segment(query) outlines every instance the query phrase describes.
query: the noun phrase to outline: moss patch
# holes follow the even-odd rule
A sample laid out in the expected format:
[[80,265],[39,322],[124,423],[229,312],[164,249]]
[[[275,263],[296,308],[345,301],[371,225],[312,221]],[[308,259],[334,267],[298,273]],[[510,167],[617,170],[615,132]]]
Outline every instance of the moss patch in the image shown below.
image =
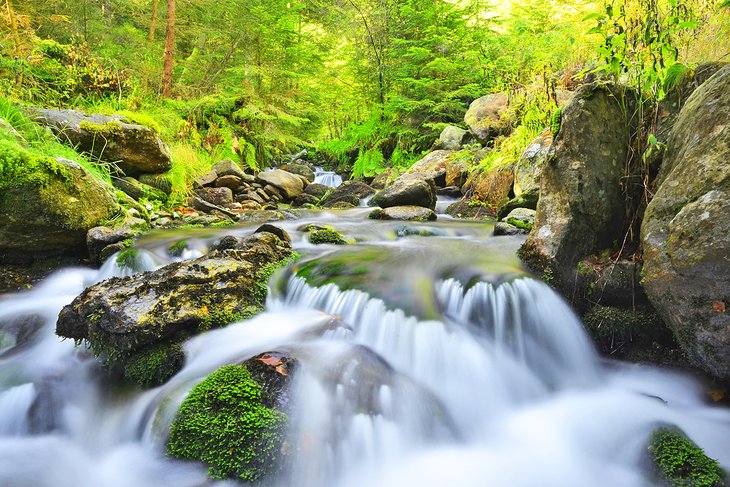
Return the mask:
[[692,486],[697,487],[724,487],[724,473],[716,460],[709,458],[701,448],[684,435],[682,431],[676,428],[663,427],[657,430],[652,436],[649,447],[653,461],[657,468],[659,475],[669,486],[676,487]]
[[78,126],[83,130],[84,130],[95,136],[98,135],[104,136],[113,134],[121,130],[121,123],[117,121],[111,121],[104,124],[98,124],[88,121],[81,121]]
[[506,223],[507,223],[516,227],[522,229],[529,231],[532,229],[533,225],[532,223],[528,222],[512,217],[508,218],[507,217]]
[[122,251],[118,254],[116,258],[116,262],[118,266],[124,268],[128,268],[132,270],[138,270],[138,263],[137,259],[138,255],[138,251],[135,249],[129,248]]
[[324,228],[319,228],[311,232],[309,239],[311,243],[316,245],[321,244],[328,244],[343,245],[348,243],[348,242],[341,233],[330,227],[322,227]]
[[131,355],[124,366],[124,377],[128,380],[133,382],[144,388],[155,387],[164,384],[184,366],[184,355],[181,343],[174,343],[172,344],[163,344],[149,348]]
[[188,247],[187,240],[180,240],[169,246],[167,251],[170,256],[175,257],[180,257],[183,253]]
[[15,186],[27,184],[36,186],[45,187],[55,180],[59,180],[67,184],[73,184],[67,169],[50,157],[37,155],[30,152],[17,143],[6,140],[0,140],[0,190]]
[[183,459],[199,460],[208,464],[210,476],[217,479],[229,478],[252,482],[260,480],[275,471],[284,446],[284,435],[288,420],[285,414],[277,410],[265,407],[262,402],[261,386],[252,379],[249,372],[243,366],[229,365],[218,369],[195,387],[184,401],[170,429],[170,436],[167,451],[170,456]]

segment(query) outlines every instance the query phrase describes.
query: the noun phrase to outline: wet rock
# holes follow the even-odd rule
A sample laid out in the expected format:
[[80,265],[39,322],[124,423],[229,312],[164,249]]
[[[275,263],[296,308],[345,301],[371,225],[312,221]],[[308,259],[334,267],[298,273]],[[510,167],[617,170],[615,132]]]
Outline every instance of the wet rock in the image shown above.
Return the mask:
[[300,362],[286,352],[270,351],[258,355],[244,362],[243,366],[248,370],[253,380],[261,386],[261,396],[262,402],[266,407],[273,408],[286,412],[290,409],[291,395],[290,387],[292,378],[295,374]]
[[311,183],[305,188],[304,192],[309,195],[313,196],[319,199],[323,198],[328,192],[332,191],[332,188],[323,184],[317,183]]
[[308,166],[303,164],[290,163],[279,166],[279,169],[304,177],[308,183],[313,182],[315,178],[315,174],[313,170]]
[[486,143],[497,136],[510,132],[510,122],[506,117],[509,99],[507,93],[495,93],[478,98],[471,103],[468,110],[465,115],[464,121],[469,128],[472,134],[482,143]]
[[473,219],[496,218],[496,211],[494,207],[484,204],[470,196],[464,196],[463,198],[447,207],[446,214],[455,218]]
[[461,198],[463,195],[459,187],[455,186],[449,186],[442,188],[438,188],[436,192],[437,196],[444,196],[448,197]]
[[333,190],[322,201],[323,206],[330,208],[334,207],[338,202],[345,202],[354,206],[358,206],[361,199],[366,197],[375,193],[374,189],[361,181],[347,181],[342,184]]
[[175,343],[211,327],[222,326],[261,310],[265,299],[265,286],[259,284],[260,278],[269,279],[264,270],[267,264],[276,264],[291,254],[291,246],[273,234],[263,232],[250,236],[246,243],[236,241],[237,248],[215,251],[197,259],[169,264],[157,270],[126,277],[115,277],[90,286],[60,312],[55,331],[59,336],[88,341],[93,351],[116,363],[124,363],[126,358],[151,346],[162,343]]
[[[111,186],[99,180],[76,162],[61,158],[55,161],[52,172],[46,166],[38,167],[33,179],[18,182],[0,192],[0,263],[17,263],[33,261],[48,257],[61,255],[80,256],[86,253],[86,232],[101,222],[114,216],[119,209],[113,197],[114,191]],[[36,181],[45,181],[41,185]]]
[[553,283],[568,295],[574,286],[577,263],[585,257],[609,248],[614,240],[621,241],[624,233],[625,197],[621,186],[629,147],[627,133],[634,133],[637,121],[635,115],[635,94],[624,87],[613,85],[582,85],[562,111],[561,128],[551,146],[548,162],[543,167],[540,196],[535,224],[527,240],[520,250],[520,255],[532,270],[554,278]]
[[295,198],[291,205],[297,207],[310,206],[314,206],[318,204],[320,200],[316,197],[310,194],[304,193]]
[[170,151],[152,128],[129,122],[125,117],[117,115],[108,116],[97,114],[86,115],[76,110],[62,110],[40,109],[33,118],[51,128],[59,139],[82,151],[87,152],[104,161],[118,164],[127,175],[133,176],[143,173],[162,173],[172,168],[172,159]]
[[102,226],[93,228],[88,231],[86,241],[87,247],[91,260],[97,263],[102,262],[101,256],[102,250],[106,247],[132,238],[138,235],[140,232],[134,229],[129,225],[123,225],[117,228],[113,228]]
[[112,180],[113,186],[138,201],[143,198],[150,200],[166,201],[168,197],[166,193],[156,188],[143,183],[131,177],[123,177],[121,178],[113,178]]
[[722,69],[694,92],[682,109],[670,136],[667,157],[661,171],[666,175],[646,211],[641,230],[644,252],[644,288],[653,305],[673,331],[677,340],[694,364],[720,378],[730,379],[730,221],[730,123],[730,66]]
[[525,234],[529,232],[505,222],[496,222],[494,229],[494,236],[507,236]]
[[435,209],[436,197],[436,187],[432,179],[426,179],[416,174],[400,176],[393,184],[374,195],[370,202],[371,206],[377,206],[384,208],[399,206],[418,206],[431,209]]
[[429,208],[410,205],[412,206],[396,206],[384,208],[378,208],[372,211],[369,215],[369,219],[388,220],[421,221],[432,221],[437,219],[437,216],[435,212]]
[[268,184],[276,188],[288,199],[292,199],[302,193],[304,188],[304,184],[300,178],[293,174],[279,169],[276,169],[271,171],[262,171],[257,175],[257,179],[264,185]]

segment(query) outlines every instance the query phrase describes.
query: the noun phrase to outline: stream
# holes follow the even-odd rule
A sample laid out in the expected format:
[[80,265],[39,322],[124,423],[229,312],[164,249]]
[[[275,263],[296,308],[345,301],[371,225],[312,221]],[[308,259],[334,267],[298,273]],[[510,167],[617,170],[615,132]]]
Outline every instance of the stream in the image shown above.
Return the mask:
[[[493,237],[491,223],[455,220],[443,215],[434,223],[368,221],[369,208],[334,211],[301,211],[298,219],[274,222],[289,232],[300,261],[272,276],[266,311],[256,317],[196,336],[185,343],[186,365],[166,385],[146,391],[111,385],[89,350],[54,335],[57,313],[87,286],[110,277],[133,272],[110,259],[99,269],[70,268],[59,270],[31,290],[0,296],[0,487],[125,487],[237,485],[207,480],[205,466],[165,458],[164,441],[175,411],[191,388],[215,369],[271,350],[284,350],[301,364],[293,378],[289,439],[293,464],[281,478],[271,479],[265,485],[316,487],[487,485],[498,486],[649,486],[646,443],[657,425],[674,423],[726,469],[730,469],[730,410],[707,403],[705,387],[686,374],[656,367],[609,361],[598,356],[580,321],[565,302],[546,285],[526,275],[515,254],[522,240],[517,237]],[[247,236],[258,224],[225,228],[157,231],[138,240],[137,271],[151,270],[178,259],[196,258],[221,235]],[[330,225],[358,243],[345,246],[312,246],[301,228],[308,223]],[[168,257],[167,248],[184,237],[189,247],[180,258]],[[296,274],[308,268],[307,280]]]

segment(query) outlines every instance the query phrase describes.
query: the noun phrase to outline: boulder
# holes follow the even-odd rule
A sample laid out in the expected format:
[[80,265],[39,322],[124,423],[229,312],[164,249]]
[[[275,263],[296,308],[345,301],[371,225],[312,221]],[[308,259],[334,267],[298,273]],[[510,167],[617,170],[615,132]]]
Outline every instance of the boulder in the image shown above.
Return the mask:
[[13,179],[12,184],[5,186],[0,181],[0,263],[35,261],[44,257],[63,255],[84,255],[86,251],[86,237],[87,231],[115,215],[119,209],[113,196],[114,192],[112,187],[96,178],[76,162],[61,158],[54,160],[50,159],[44,164],[31,165],[36,160],[26,154],[23,161],[29,177]]
[[322,204],[326,207],[331,208],[341,202],[345,202],[354,206],[358,206],[361,199],[376,193],[374,189],[361,181],[347,181],[334,189],[328,196],[322,200]]
[[471,138],[469,131],[455,126],[449,125],[443,129],[436,143],[436,146],[441,149],[448,150],[457,150],[461,149],[463,145],[467,144]]
[[243,185],[243,181],[240,177],[231,175],[224,175],[215,180],[215,187],[225,187],[230,189],[234,191],[241,187]]
[[304,191],[304,185],[301,179],[297,176],[289,172],[279,169],[275,169],[270,171],[262,171],[257,176],[257,180],[263,184],[264,186],[268,184],[278,189],[287,199],[293,199]]
[[198,197],[207,202],[217,206],[225,205],[233,202],[233,193],[230,188],[224,187],[219,187],[213,188],[207,187],[196,190]]
[[418,206],[432,209],[435,209],[436,197],[436,187],[434,182],[428,175],[414,174],[408,174],[400,177],[389,186],[374,195],[370,202],[370,206],[379,206],[383,208],[398,206]]
[[217,177],[230,176],[235,176],[241,179],[242,181],[253,182],[254,179],[252,175],[247,174],[241,166],[232,160],[226,159],[218,162],[213,166],[212,170],[216,173]]
[[419,206],[392,206],[394,207],[378,208],[372,211],[369,215],[369,219],[388,220],[421,221],[433,221],[437,219],[437,215],[432,209]]
[[215,251],[197,259],[173,263],[156,270],[130,276],[112,278],[90,286],[60,312],[55,332],[62,337],[87,340],[95,354],[106,354],[110,358],[119,358],[161,343],[173,343],[214,326],[222,326],[260,310],[264,303],[266,289],[259,284],[265,265],[277,263],[291,254],[291,246],[272,233],[263,232],[253,235],[259,237],[242,242],[234,249]]
[[644,252],[644,287],[650,300],[666,323],[671,327],[677,340],[694,364],[720,378],[730,380],[730,218],[730,104],[730,67],[724,67],[694,92],[682,109],[669,139],[668,149],[662,172],[666,175],[647,208],[641,229]]
[[405,171],[404,175],[420,174],[428,177],[434,180],[437,186],[442,187],[446,185],[446,162],[453,151],[447,150],[437,150],[430,153],[412,165],[409,169]]
[[313,182],[315,178],[315,174],[313,170],[308,166],[304,164],[288,163],[290,164],[284,164],[279,166],[279,169],[298,175],[305,177],[308,183]]
[[123,241],[131,239],[139,234],[139,230],[135,230],[131,225],[123,225],[117,228],[113,228],[104,226],[94,227],[88,231],[86,241],[87,247],[91,260],[97,263],[101,261],[102,251],[108,246],[119,243]]
[[497,136],[508,133],[511,127],[511,123],[506,117],[509,101],[507,93],[495,93],[478,98],[471,103],[468,110],[465,115],[464,122],[469,128],[472,134],[482,143],[486,143]]
[[214,185],[215,181],[217,180],[218,176],[217,172],[214,170],[212,170],[207,173],[196,178],[193,182],[193,188],[197,189]]
[[528,233],[524,230],[515,226],[505,222],[496,222],[494,229],[494,236],[511,236],[523,234]]
[[469,196],[463,196],[460,200],[449,205],[446,210],[446,214],[455,218],[472,219],[496,218],[496,211],[494,207],[488,206]]
[[332,190],[332,188],[323,184],[317,183],[311,183],[306,187],[304,192],[309,195],[313,196],[319,199],[323,197]]
[[522,229],[530,231],[535,221],[536,211],[528,208],[516,208],[510,212],[507,216],[502,219],[502,221]]
[[554,284],[568,294],[574,284],[578,261],[589,255],[596,254],[612,245],[612,241],[622,241],[624,233],[625,198],[621,185],[627,158],[629,138],[636,126],[635,95],[628,89],[615,85],[592,85],[582,85],[562,112],[561,128],[551,147],[541,178],[541,190],[535,223],[527,240],[520,249],[520,256],[535,271],[554,278]]
[[547,158],[548,153],[553,140],[553,135],[550,129],[547,129],[531,142],[524,151],[514,167],[514,182],[513,191],[516,197],[520,197],[525,193],[539,193],[542,168]]
[[167,194],[161,190],[143,183],[132,177],[123,177],[121,178],[112,178],[112,185],[137,201],[143,198],[150,200],[167,201]]
[[162,173],[172,168],[172,157],[169,149],[152,128],[130,122],[126,117],[118,115],[85,114],[74,110],[62,110],[40,109],[33,118],[51,128],[58,138],[79,150],[92,154],[95,158],[118,165],[127,175],[134,176],[144,173]]
[[385,168],[384,170],[375,176],[370,185],[373,188],[377,190],[381,190],[392,183],[396,178],[399,174],[395,168]]

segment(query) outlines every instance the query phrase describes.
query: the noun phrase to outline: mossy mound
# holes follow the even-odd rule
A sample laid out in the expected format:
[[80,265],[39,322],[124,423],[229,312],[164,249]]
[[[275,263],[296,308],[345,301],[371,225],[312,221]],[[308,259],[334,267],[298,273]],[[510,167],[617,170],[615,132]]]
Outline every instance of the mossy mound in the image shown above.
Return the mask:
[[181,343],[174,343],[172,344],[164,344],[158,345],[134,354],[127,361],[124,367],[124,377],[128,380],[135,383],[144,388],[151,387],[155,387],[165,383],[183,367],[184,363],[184,353]]
[[284,448],[284,435],[288,421],[286,414],[277,410],[265,407],[262,402],[261,386],[253,380],[245,366],[229,365],[218,369],[195,387],[184,401],[170,429],[170,436],[167,451],[170,456],[182,459],[199,460],[209,465],[209,476],[219,479],[229,478],[252,482],[258,481],[275,472]]
[[343,245],[348,243],[344,236],[339,232],[330,227],[323,227],[312,231],[310,234],[310,242],[315,245],[320,244],[328,244]]
[[708,457],[700,447],[693,442],[678,428],[662,427],[653,434],[649,446],[653,461],[663,482],[672,487],[721,487],[725,485],[725,474],[717,461]]

